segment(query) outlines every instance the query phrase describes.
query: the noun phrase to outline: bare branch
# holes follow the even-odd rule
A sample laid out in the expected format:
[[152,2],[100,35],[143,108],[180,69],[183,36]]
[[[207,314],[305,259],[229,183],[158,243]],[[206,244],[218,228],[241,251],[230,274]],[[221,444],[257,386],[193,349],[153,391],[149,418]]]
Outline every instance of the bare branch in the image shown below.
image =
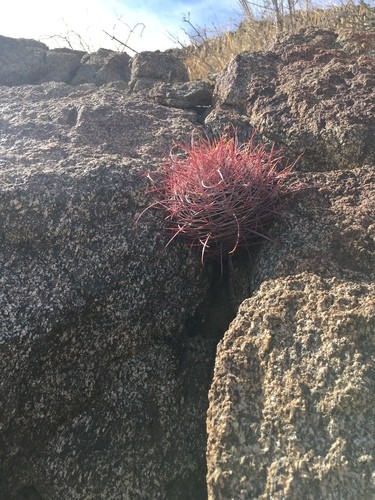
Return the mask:
[[120,40],[113,35],[109,34],[107,31],[103,30],[103,32],[113,40],[130,50],[131,50],[135,53],[138,54],[139,52],[129,46],[125,43]]

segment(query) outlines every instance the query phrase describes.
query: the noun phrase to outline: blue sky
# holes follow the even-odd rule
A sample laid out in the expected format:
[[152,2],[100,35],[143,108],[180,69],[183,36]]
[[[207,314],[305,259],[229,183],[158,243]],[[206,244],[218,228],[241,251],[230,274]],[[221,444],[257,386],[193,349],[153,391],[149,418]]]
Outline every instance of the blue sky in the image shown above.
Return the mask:
[[[110,39],[103,31],[103,29],[136,50],[163,50],[176,46],[175,38],[186,44],[187,38],[183,30],[189,27],[182,19],[190,14],[190,20],[194,25],[209,28],[230,28],[240,17],[240,8],[237,0],[77,0],[11,0],[2,2],[0,9],[0,34],[18,38],[34,38],[42,41],[51,47],[66,46],[68,40],[74,48],[86,47],[91,50],[97,50],[100,46],[117,50],[121,49],[121,45]],[[134,32],[129,36],[130,30],[136,26]]]

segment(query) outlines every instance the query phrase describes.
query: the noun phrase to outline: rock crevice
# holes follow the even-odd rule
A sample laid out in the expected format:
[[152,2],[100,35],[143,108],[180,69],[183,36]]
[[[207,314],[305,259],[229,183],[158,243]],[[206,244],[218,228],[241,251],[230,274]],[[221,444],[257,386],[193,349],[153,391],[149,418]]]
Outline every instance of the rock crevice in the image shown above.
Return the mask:
[[[168,499],[329,498],[369,498],[373,496],[374,403],[373,366],[375,317],[374,261],[374,61],[369,51],[357,47],[352,40],[326,30],[305,30],[293,36],[282,37],[264,53],[240,53],[218,77],[214,89],[209,83],[188,81],[187,72],[175,52],[142,53],[135,57],[102,49],[94,54],[68,50],[50,50],[41,42],[0,37],[0,369],[0,497],[6,499]],[[303,153],[289,184],[306,186],[290,199],[285,214],[270,227],[271,243],[264,243],[256,252],[237,257],[223,274],[213,263],[203,268],[197,255],[177,241],[168,246],[163,213],[151,210],[138,217],[148,205],[146,172],[158,170],[173,142],[189,142],[193,131],[203,125],[210,134],[234,124],[242,141],[255,129],[263,141],[283,146],[289,161]]]

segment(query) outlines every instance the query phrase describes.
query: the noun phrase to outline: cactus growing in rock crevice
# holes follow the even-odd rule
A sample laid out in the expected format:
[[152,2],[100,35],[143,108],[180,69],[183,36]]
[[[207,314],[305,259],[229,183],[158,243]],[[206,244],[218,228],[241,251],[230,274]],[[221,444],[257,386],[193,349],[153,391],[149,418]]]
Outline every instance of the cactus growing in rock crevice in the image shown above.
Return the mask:
[[156,201],[147,208],[159,208],[165,211],[168,230],[173,234],[167,245],[177,237],[182,239],[192,247],[200,247],[202,263],[206,257],[220,258],[220,260],[235,253],[239,248],[253,245],[263,239],[268,239],[267,228],[273,217],[281,212],[284,195],[284,182],[291,170],[292,165],[283,166],[283,157],[280,149],[273,147],[269,150],[262,144],[255,144],[254,135],[245,143],[240,145],[235,131],[226,130],[220,137],[211,140],[204,138],[193,139],[189,146],[176,145],[164,162],[161,171],[148,175],[152,185],[150,190],[156,197]]

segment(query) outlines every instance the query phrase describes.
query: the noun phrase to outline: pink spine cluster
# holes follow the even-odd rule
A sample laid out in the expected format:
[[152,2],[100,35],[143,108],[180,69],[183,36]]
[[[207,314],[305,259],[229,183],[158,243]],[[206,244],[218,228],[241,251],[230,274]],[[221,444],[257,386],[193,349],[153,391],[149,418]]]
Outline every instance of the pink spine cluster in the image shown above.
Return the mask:
[[151,191],[156,195],[157,201],[150,206],[165,210],[169,231],[173,234],[168,244],[177,237],[183,239],[192,247],[200,247],[202,263],[206,256],[222,259],[236,252],[238,248],[251,245],[263,238],[267,238],[267,227],[274,216],[280,214],[283,184],[291,169],[291,165],[282,167],[283,158],[281,152],[273,147],[269,150],[262,144],[255,144],[254,135],[244,144],[240,145],[236,133],[227,131],[218,138],[211,140],[199,138],[187,146],[177,145],[166,160],[161,171],[149,177],[152,183]]

